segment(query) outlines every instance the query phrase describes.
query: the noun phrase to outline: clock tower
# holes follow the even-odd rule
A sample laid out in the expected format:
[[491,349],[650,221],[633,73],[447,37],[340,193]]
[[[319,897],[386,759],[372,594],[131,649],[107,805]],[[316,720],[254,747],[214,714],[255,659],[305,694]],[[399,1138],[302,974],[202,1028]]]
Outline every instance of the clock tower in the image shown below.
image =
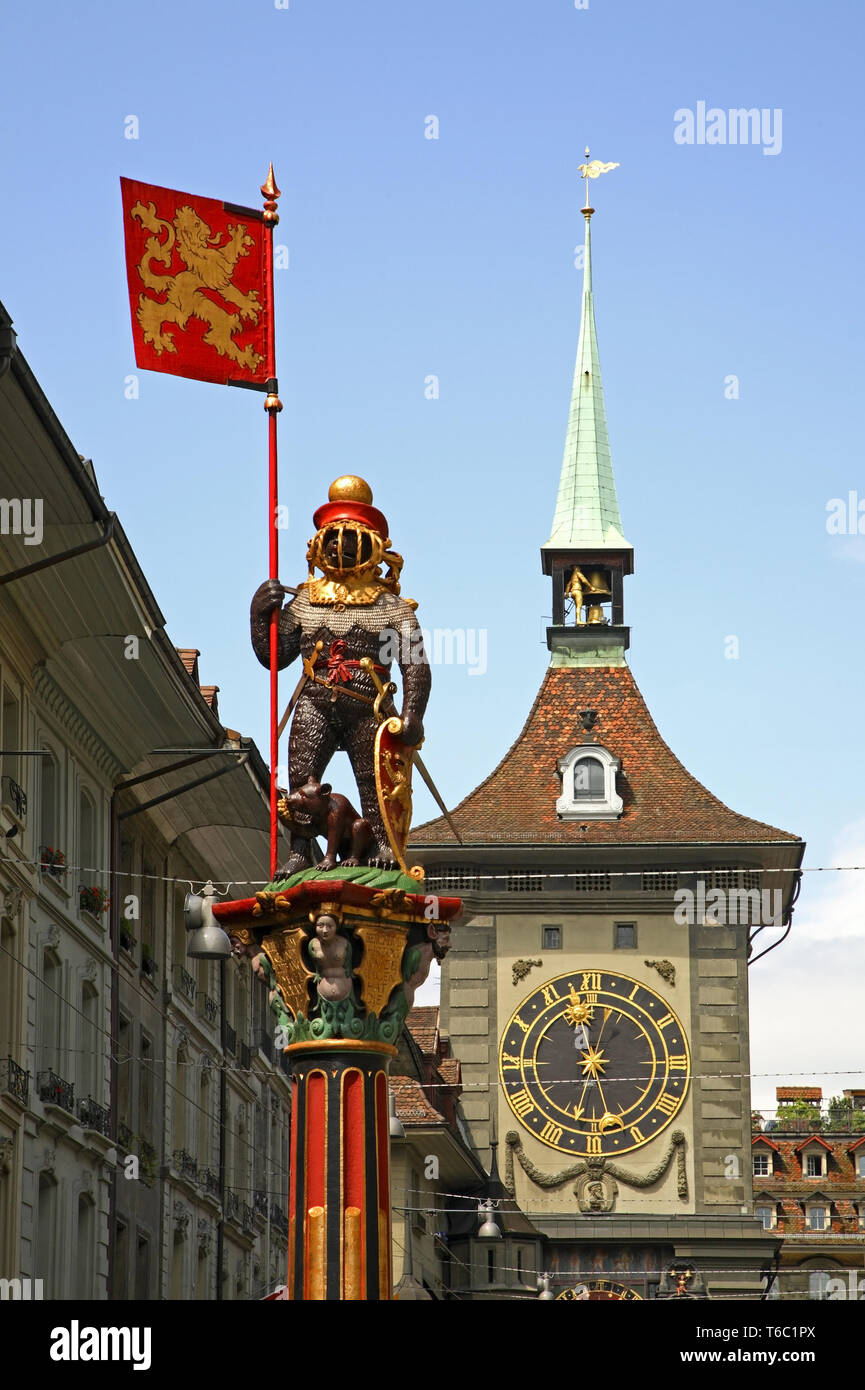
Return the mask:
[[521,732],[496,768],[452,813],[464,843],[458,846],[444,818],[420,826],[409,841],[426,868],[429,890],[459,893],[467,912],[442,969],[441,1027],[462,1065],[464,1118],[490,1183],[465,1198],[465,1218],[455,1217],[450,1237],[453,1277],[464,1298],[535,1297],[535,1276],[548,1275],[545,1295],[567,1299],[760,1298],[779,1242],[753,1217],[747,965],[780,941],[790,921],[804,848],[801,838],[730,810],[691,775],[662,740],[628,666],[623,582],[633,571],[633,550],[623,533],[608,435],[594,315],[590,208],[587,197],[581,323],[565,447],[552,526],[540,558],[553,587],[548,668]]

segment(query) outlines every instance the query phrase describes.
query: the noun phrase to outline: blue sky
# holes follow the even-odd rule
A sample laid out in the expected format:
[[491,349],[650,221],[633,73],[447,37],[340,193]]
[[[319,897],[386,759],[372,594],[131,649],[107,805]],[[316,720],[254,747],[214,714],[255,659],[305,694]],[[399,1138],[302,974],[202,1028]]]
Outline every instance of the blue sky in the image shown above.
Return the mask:
[[[119,175],[252,204],[271,158],[283,193],[278,237],[291,265],[276,275],[282,495],[292,519],[282,538],[282,579],[301,580],[312,511],[340,472],[368,476],[406,562],[403,585],[425,626],[486,631],[487,673],[437,667],[424,757],[451,804],[482,780],[517,734],[546,667],[542,630],[551,603],[537,554],[552,519],[577,338],[582,147],[622,166],[593,186],[593,248],[598,335],[623,526],[636,551],[635,575],[625,585],[633,670],[661,731],[686,766],[730,806],[806,837],[809,865],[865,861],[860,730],[865,536],[827,534],[827,502],[865,488],[861,435],[862,14],[852,4],[731,1],[722,7],[610,0],[417,4],[312,0],[117,5],[85,3],[39,11],[7,6],[2,19],[0,290],[35,374],[129,534],[178,645],[200,647],[202,680],[219,684],[222,717],[267,747],[267,681],[247,645],[248,597],[266,572],[266,430],[258,396],[141,372],[137,400],[123,394],[132,359],[119,198]],[[844,892],[807,879],[794,940],[753,972],[755,1067],[817,1065],[791,1021],[817,990],[836,1015],[854,962],[862,966],[863,875],[844,875]],[[675,112],[698,105],[778,111],[775,154],[755,145],[676,143]],[[865,1033],[827,1039],[824,1065],[865,1067]],[[841,969],[814,982],[806,966],[830,922]],[[780,1041],[759,1023],[783,1004],[792,1025]],[[439,399],[425,398],[427,376],[438,376]],[[424,138],[428,116],[438,117],[438,140]],[[738,399],[724,396],[728,377],[738,377]]]

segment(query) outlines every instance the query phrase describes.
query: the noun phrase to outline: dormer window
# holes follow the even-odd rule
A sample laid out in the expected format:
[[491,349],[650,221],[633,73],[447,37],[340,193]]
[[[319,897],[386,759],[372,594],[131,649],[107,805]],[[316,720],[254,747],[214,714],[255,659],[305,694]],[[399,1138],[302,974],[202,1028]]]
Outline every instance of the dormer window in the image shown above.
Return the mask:
[[619,818],[623,809],[623,802],[616,790],[616,775],[622,763],[599,744],[588,744],[573,749],[563,758],[558,760],[557,768],[562,780],[562,794],[557,800],[556,811],[559,818],[566,820],[610,820]]

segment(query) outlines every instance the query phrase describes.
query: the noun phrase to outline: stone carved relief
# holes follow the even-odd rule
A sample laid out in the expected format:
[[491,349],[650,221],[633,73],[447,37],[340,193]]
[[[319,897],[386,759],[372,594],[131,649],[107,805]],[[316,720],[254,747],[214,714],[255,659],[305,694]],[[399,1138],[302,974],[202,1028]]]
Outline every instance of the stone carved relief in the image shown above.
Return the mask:
[[675,986],[676,982],[676,970],[674,965],[670,961],[665,959],[659,960],[647,960],[643,963],[650,968],[655,968],[663,980],[671,986]]
[[11,1170],[11,1160],[14,1141],[12,1137],[0,1137],[0,1175],[7,1175]]
[[533,967],[540,967],[543,963],[542,959],[518,959],[512,963],[512,978],[514,986],[518,985],[521,981],[527,977]]
[[213,1239],[213,1229],[209,1221],[205,1218],[198,1218],[197,1228],[198,1254],[199,1259],[206,1259],[212,1249]]
[[190,1210],[183,1202],[175,1201],[173,1208],[173,1214],[174,1232],[175,1240],[181,1240],[186,1238],[190,1219]]
[[94,958],[88,958],[82,970],[82,974],[85,979],[92,984],[96,982],[98,971],[97,963]]
[[665,1176],[675,1157],[677,1182],[677,1196],[684,1201],[689,1197],[685,1159],[686,1140],[683,1131],[677,1130],[672,1133],[666,1155],[647,1173],[634,1172],[607,1158],[592,1158],[580,1160],[557,1172],[548,1173],[539,1168],[525,1153],[520,1135],[513,1131],[507,1133],[504,1185],[510,1196],[515,1197],[514,1153],[523,1171],[535,1185],[547,1191],[573,1179],[577,1179],[573,1190],[581,1211],[611,1211],[617,1195],[616,1180],[626,1186],[639,1189],[648,1188]]

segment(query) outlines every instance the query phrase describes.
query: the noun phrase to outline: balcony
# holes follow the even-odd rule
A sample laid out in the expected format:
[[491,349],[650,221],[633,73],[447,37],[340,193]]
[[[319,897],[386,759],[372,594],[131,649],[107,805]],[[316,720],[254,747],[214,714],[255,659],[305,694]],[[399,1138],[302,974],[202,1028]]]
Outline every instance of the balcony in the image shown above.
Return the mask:
[[18,1065],[11,1057],[7,1057],[0,1065],[0,1077],[2,1081],[0,1088],[25,1106],[28,1104],[29,1094],[29,1072]]
[[134,952],[137,940],[128,924],[123,919],[120,924],[119,939],[121,949],[131,956]]
[[196,1159],[184,1149],[177,1149],[173,1153],[174,1167],[181,1177],[192,1183],[198,1183],[198,1167]]
[[273,1040],[267,1031],[261,1030],[259,1036],[259,1047],[261,1051],[269,1061],[273,1062]]
[[39,1097],[43,1102],[55,1105],[74,1115],[74,1085],[62,1079],[50,1069],[46,1069],[38,1073],[37,1082]]
[[88,1099],[79,1101],[79,1121],[83,1128],[97,1132],[107,1138],[110,1134],[110,1110],[98,1104],[93,1098],[88,1096]]
[[236,1030],[229,1024],[225,1021],[223,1028],[222,1044],[225,1051],[233,1055],[236,1055],[237,1045],[237,1039]]
[[255,1192],[253,1202],[255,1214],[262,1217],[266,1220],[268,1213],[268,1198],[266,1192]]
[[9,775],[2,775],[2,805],[10,807],[20,823],[25,821],[27,812],[27,796],[19,784]]
[[278,1204],[273,1203],[271,1209],[271,1222],[282,1235],[288,1237],[288,1220],[286,1215],[282,1209]]
[[240,1222],[240,1201],[237,1195],[230,1189],[226,1189],[225,1198],[225,1213],[226,1219]]
[[254,1211],[252,1206],[245,1202],[241,1205],[241,1219],[244,1231],[252,1231],[254,1228]]
[[198,997],[199,1012],[209,1024],[215,1025],[218,1017],[218,1006],[217,1001],[207,994],[202,992]]
[[218,1201],[220,1197],[220,1185],[218,1173],[206,1167],[201,1174],[201,1180],[205,1193]]
[[189,1003],[194,1004],[197,992],[197,983],[194,977],[180,964],[174,964],[174,980],[177,991],[184,996]]
[[246,1070],[250,1070],[251,1060],[250,1049],[246,1043],[242,1042],[238,1045],[237,1055],[241,1069]]

